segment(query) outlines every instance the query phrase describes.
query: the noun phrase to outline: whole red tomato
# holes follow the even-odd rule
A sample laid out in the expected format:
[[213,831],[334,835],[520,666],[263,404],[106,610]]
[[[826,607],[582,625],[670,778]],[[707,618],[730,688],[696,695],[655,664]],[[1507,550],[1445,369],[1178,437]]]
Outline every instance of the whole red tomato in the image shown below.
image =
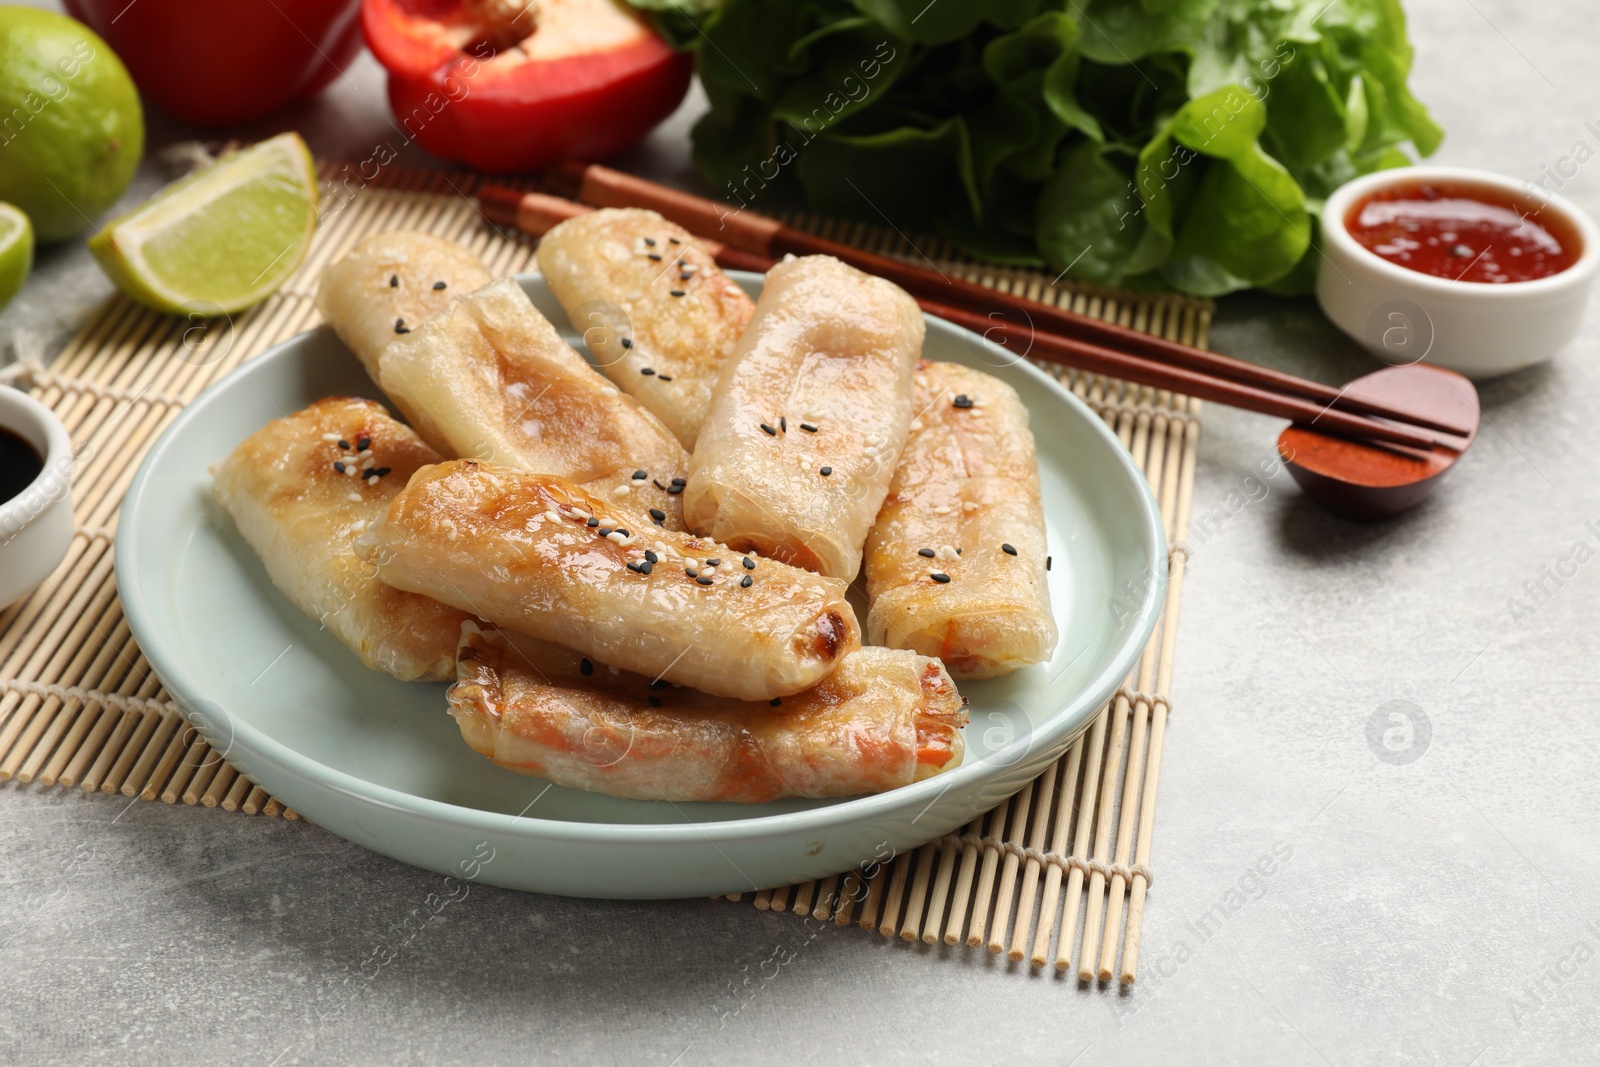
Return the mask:
[[223,125],[248,121],[269,114],[292,100],[314,96],[340,75],[360,49],[359,0],[134,0],[63,0],[68,11],[106,39],[149,101],[177,117],[200,125]]
[[499,172],[536,170],[562,158],[599,160],[633,144],[676,109],[688,88],[691,57],[673,51],[638,14],[610,0],[362,0],[362,19],[370,49],[389,72],[388,95],[399,128],[433,154],[483,170]]

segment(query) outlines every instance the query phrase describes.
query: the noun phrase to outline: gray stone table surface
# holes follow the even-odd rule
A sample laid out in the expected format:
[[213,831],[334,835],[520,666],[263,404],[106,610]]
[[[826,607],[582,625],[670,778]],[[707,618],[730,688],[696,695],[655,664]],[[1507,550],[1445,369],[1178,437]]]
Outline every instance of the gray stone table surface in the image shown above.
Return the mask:
[[[1485,424],[1476,447],[1426,506],[1384,526],[1349,525],[1312,507],[1285,476],[1258,478],[1279,424],[1218,407],[1208,409],[1195,505],[1228,515],[1195,549],[1185,593],[1141,980],[1130,993],[1032,973],[984,953],[894,942],[853,929],[807,930],[796,917],[723,902],[594,903],[478,888],[411,937],[399,924],[440,881],[300,823],[10,785],[0,789],[0,1061],[21,1063],[617,1063],[876,1062],[1479,1064],[1595,1062],[1600,1041],[1599,677],[1595,665],[1600,563],[1556,584],[1531,616],[1515,620],[1508,606],[1579,540],[1600,548],[1600,424],[1600,320],[1592,314],[1585,335],[1553,363],[1484,386]],[[1599,34],[1592,0],[1410,0],[1417,91],[1450,132],[1438,159],[1536,178],[1583,143],[1600,148]],[[1223,301],[1213,340],[1220,350],[1332,382],[1373,368],[1309,303],[1246,296]],[[80,246],[49,251],[19,301],[0,317],[0,337],[53,350],[109,288]],[[378,69],[364,56],[322,101],[242,135],[295,126],[324,154],[359,158],[391,139]],[[1381,761],[1367,739],[1369,719],[1395,699],[1423,709],[1432,733],[1412,763]],[[695,99],[625,163],[667,181],[692,182],[683,146]],[[782,943],[799,956],[746,1002],[739,985]],[[1566,193],[1600,216],[1600,163],[1568,179]],[[1222,924],[1193,925],[1233,889],[1246,897]],[[380,943],[396,954],[370,981],[359,970]],[[163,178],[151,162],[128,197],[146,196]],[[193,134],[152,118],[156,145]],[[1249,873],[1274,848],[1284,858],[1266,880]],[[1230,492],[1250,502],[1228,513]]]

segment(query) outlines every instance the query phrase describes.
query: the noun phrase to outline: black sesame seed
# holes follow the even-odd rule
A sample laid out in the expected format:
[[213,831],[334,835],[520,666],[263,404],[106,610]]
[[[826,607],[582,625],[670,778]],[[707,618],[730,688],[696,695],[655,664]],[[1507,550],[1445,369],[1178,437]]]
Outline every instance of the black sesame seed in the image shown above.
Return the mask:
[[800,428],[804,431],[810,433],[814,433],[818,432],[818,427],[809,423],[801,423]]
[[770,706],[776,707],[781,705],[781,698],[773,698],[770,702]]
[[777,430],[769,424],[761,423],[760,426],[761,430],[770,436],[777,436]]
[[966,394],[959,394],[954,398],[953,405],[959,409],[968,409],[974,407],[974,403]]
[[664,511],[652,508],[649,513],[653,521],[659,526],[663,525],[666,516]]
[[659,558],[655,552],[647,549],[644,554],[646,561],[653,564],[659,561]]
[[744,567],[749,570],[753,570],[757,567],[755,562],[750,556],[745,556],[742,561]]
[[399,285],[399,279],[397,275],[391,275],[389,282],[390,288],[397,288]]
[[397,318],[395,322],[394,331],[397,334],[405,334],[410,332],[410,328],[405,326],[403,318]]
[[1046,565],[1046,570],[1050,571],[1052,567],[1052,557],[1047,556]]
[[345,464],[341,461],[334,461],[332,465],[335,471],[342,474],[346,469]]
[[597,531],[598,535],[602,537],[606,537],[613,532],[612,528],[604,526],[600,526]]
[[689,282],[692,276],[690,273],[680,273],[680,282]]
[[706,586],[713,584],[713,580],[710,576],[704,575],[698,575],[696,578],[697,583]]
[[949,583],[951,580],[949,575],[941,572],[934,572],[929,575],[936,582],[942,584]]
[[675,483],[665,491],[670,495],[678,495],[682,493],[684,489],[684,486]]
[[637,573],[642,573],[641,564],[634,562],[627,562],[626,567],[631,571]]
[[[358,450],[363,451],[369,448],[371,444],[371,437],[364,437],[359,439],[356,446]],[[348,447],[347,443],[340,441],[341,447]]]
[[587,658],[585,657],[580,660],[579,670],[583,676],[592,676],[594,669],[594,664]]
[[640,373],[645,376],[652,376],[656,373],[654,369],[649,367],[641,368]]
[[682,477],[675,477],[670,480],[672,485],[680,487],[686,485],[686,480]]
[[633,341],[628,338],[622,338],[620,342],[622,347],[625,349],[631,349],[633,346]]
[[830,476],[833,470],[832,466],[822,466],[819,471],[820,475],[825,477]]
[[1005,553],[1012,556],[1017,556],[1018,553],[1015,547],[1008,543],[1003,543],[1001,546],[1001,550]]
[[674,289],[669,291],[669,295],[676,297],[682,297],[686,295],[686,290]]
[[658,692],[667,688],[670,683],[663,679],[658,678],[649,683],[649,688],[651,691]]
[[709,558],[704,561],[705,565],[711,567],[715,567],[720,566],[722,561],[718,558]]
[[923,548],[918,550],[918,555],[919,555],[925,558],[934,558],[936,554],[934,550],[929,548]]
[[652,484],[658,489],[662,490],[666,490],[666,486],[662,485],[660,481],[656,479],[652,479]]
[[350,443],[346,440],[341,439],[337,443],[339,448],[346,450],[350,449]]
[[435,282],[432,287],[434,291],[444,290],[447,286],[445,281],[441,280]]
[[669,240],[671,244],[678,245],[682,243],[680,240],[674,237],[670,237]]
[[387,475],[391,472],[391,468],[387,467],[380,467],[368,472],[369,476],[376,477],[382,477]]
[[632,480],[645,480],[648,476],[648,472],[643,469],[636,469],[632,474]]
[[958,556],[962,555],[962,550],[960,547],[956,547],[955,551]]
[[657,244],[656,240],[650,237],[643,238],[644,242],[647,246],[653,247]]
[[648,702],[651,707],[662,707],[661,702],[659,698],[653,695],[649,695],[647,698]]
[[658,380],[664,382],[668,382],[672,380],[672,377],[669,375],[663,374],[658,375]]
[[753,583],[753,577],[749,575],[745,575],[741,580],[740,585],[743,588],[750,588]]
[[586,526],[591,528],[598,527],[599,521],[597,518],[591,517],[586,520]]
[[680,267],[684,267],[687,265],[686,260],[680,258],[676,260],[676,264]]
[[622,527],[617,527],[615,532],[621,535],[625,538],[631,536],[631,532],[627,529]]
[[654,564],[651,560],[647,560],[637,566],[640,574],[648,575],[652,573]]
[[649,253],[647,256],[650,260],[658,262],[662,260],[662,256],[657,253]]
[[787,428],[786,417],[780,416],[779,426],[781,431],[787,433]]

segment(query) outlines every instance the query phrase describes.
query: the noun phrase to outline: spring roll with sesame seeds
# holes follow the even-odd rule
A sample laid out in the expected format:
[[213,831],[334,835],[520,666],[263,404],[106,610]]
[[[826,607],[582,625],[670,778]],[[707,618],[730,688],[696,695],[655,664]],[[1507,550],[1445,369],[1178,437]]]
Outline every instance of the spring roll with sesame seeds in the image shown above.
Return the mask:
[[411,429],[391,418],[379,404],[367,400],[334,397],[270,423],[247,439],[213,469],[213,495],[232,517],[242,537],[258,555],[274,585],[299,609],[319,622],[369,666],[404,680],[445,680],[454,674],[454,650],[466,613],[421,595],[392,588],[378,579],[376,568],[357,559],[352,542],[382,516],[415,470],[441,459]]
[[691,461],[684,501],[685,520],[692,531],[848,582],[858,573],[865,538],[883,500],[911,420],[912,374],[924,337],[924,321],[916,302],[899,287],[823,255],[788,260],[770,270],[753,318],[724,371]]
[[841,797],[888,791],[957,767],[963,756],[964,701],[937,660],[898,650],[864,648],[850,654],[820,683],[771,707],[769,702],[743,702],[673,687],[652,687],[648,678],[599,670],[575,653],[543,644],[528,654],[506,633],[465,628],[458,655],[458,680],[448,693],[449,708],[469,745],[501,767],[574,788],[631,799],[757,803],[788,797]]
[[673,432],[686,449],[693,450],[722,368],[752,315],[753,302],[717,265],[690,233],[652,211],[637,209],[604,209],[572,218],[549,231],[539,242],[538,267],[609,379],[638,400]]
[[358,550],[392,586],[438,599],[500,626],[571,648],[601,663],[717,695],[752,701],[780,698],[814,685],[860,644],[859,625],[845,597],[845,583],[767,560],[758,560],[693,535],[640,526],[629,511],[561,479],[478,461],[455,460],[418,472]]
[[377,382],[379,354],[395,339],[441,312],[454,298],[481,288],[494,279],[476,255],[459,243],[425,233],[410,231],[387,231],[369,235],[321,272],[316,297],[318,311]]
[[450,308],[387,347],[380,357],[380,383],[404,410],[425,416],[418,429],[434,447],[453,456],[480,459],[566,479],[633,513],[635,524],[682,530],[681,497],[688,455],[669,431],[636,400],[620,392],[561,339],[552,324],[539,313],[515,280],[506,277],[456,301]]
[[1048,558],[1035,447],[1024,405],[1011,387],[986,373],[955,364],[922,362],[916,372],[916,417],[888,494],[866,545],[867,631],[871,642],[940,657],[955,678],[987,678],[1050,659],[1057,639],[1046,577]]

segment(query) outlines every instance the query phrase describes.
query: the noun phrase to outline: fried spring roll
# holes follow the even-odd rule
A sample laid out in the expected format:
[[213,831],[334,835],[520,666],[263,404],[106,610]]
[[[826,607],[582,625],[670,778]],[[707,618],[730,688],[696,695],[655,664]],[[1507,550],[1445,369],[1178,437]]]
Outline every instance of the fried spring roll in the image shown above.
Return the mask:
[[438,437],[428,441],[441,451],[564,478],[634,513],[635,521],[682,530],[680,496],[688,454],[655,417],[593,370],[535,308],[513,278],[505,278],[458,300],[447,310],[390,345],[380,357],[380,385],[409,411],[421,413]]
[[887,498],[867,541],[868,634],[871,642],[940,657],[955,678],[987,678],[1050,659],[1057,637],[1047,586],[1047,548],[1034,444],[1026,409],[1011,387],[987,374],[954,364],[923,362],[916,373],[917,415]]
[[319,312],[361,362],[375,382],[379,379],[378,356],[399,335],[399,329],[412,329],[443,310],[452,299],[486,286],[493,278],[476,255],[456,242],[419,232],[391,231],[370,235],[321,272],[316,299]]
[[757,803],[787,797],[840,797],[888,791],[956,767],[962,759],[963,701],[938,661],[906,652],[867,647],[846,656],[825,680],[774,708],[670,687],[647,692],[647,679],[606,680],[605,667],[584,675],[578,654],[555,650],[528,660],[501,635],[466,627],[458,656],[458,681],[449,691],[449,706],[468,744],[497,765],[567,786],[630,799]]
[[454,651],[462,622],[471,616],[421,595],[392,588],[378,580],[376,568],[355,558],[352,541],[386,513],[390,503],[418,467],[438,462],[438,455],[373,401],[331,397],[256,431],[213,469],[213,492],[262,561],[274,585],[299,609],[316,619],[357,654],[365,665],[404,679],[445,680],[454,674]]
[[652,211],[637,209],[604,209],[570,219],[546,233],[538,248],[538,267],[608,377],[658,417],[688,450],[693,450],[722,367],[752,315],[753,302],[717,265],[690,233]]
[[439,599],[508,629],[564,645],[604,663],[713,694],[747,700],[780,698],[812,686],[859,644],[859,626],[845,596],[844,583],[770,561],[756,561],[703,538],[639,527],[626,512],[558,479],[472,461],[452,461],[417,473],[359,551],[378,563],[380,578],[398,587]]
[[683,511],[690,530],[849,582],[859,570],[863,543],[885,495],[911,420],[911,377],[924,337],[924,322],[915,301],[900,288],[823,255],[785,261],[771,270],[751,321],[721,379],[691,461]]

